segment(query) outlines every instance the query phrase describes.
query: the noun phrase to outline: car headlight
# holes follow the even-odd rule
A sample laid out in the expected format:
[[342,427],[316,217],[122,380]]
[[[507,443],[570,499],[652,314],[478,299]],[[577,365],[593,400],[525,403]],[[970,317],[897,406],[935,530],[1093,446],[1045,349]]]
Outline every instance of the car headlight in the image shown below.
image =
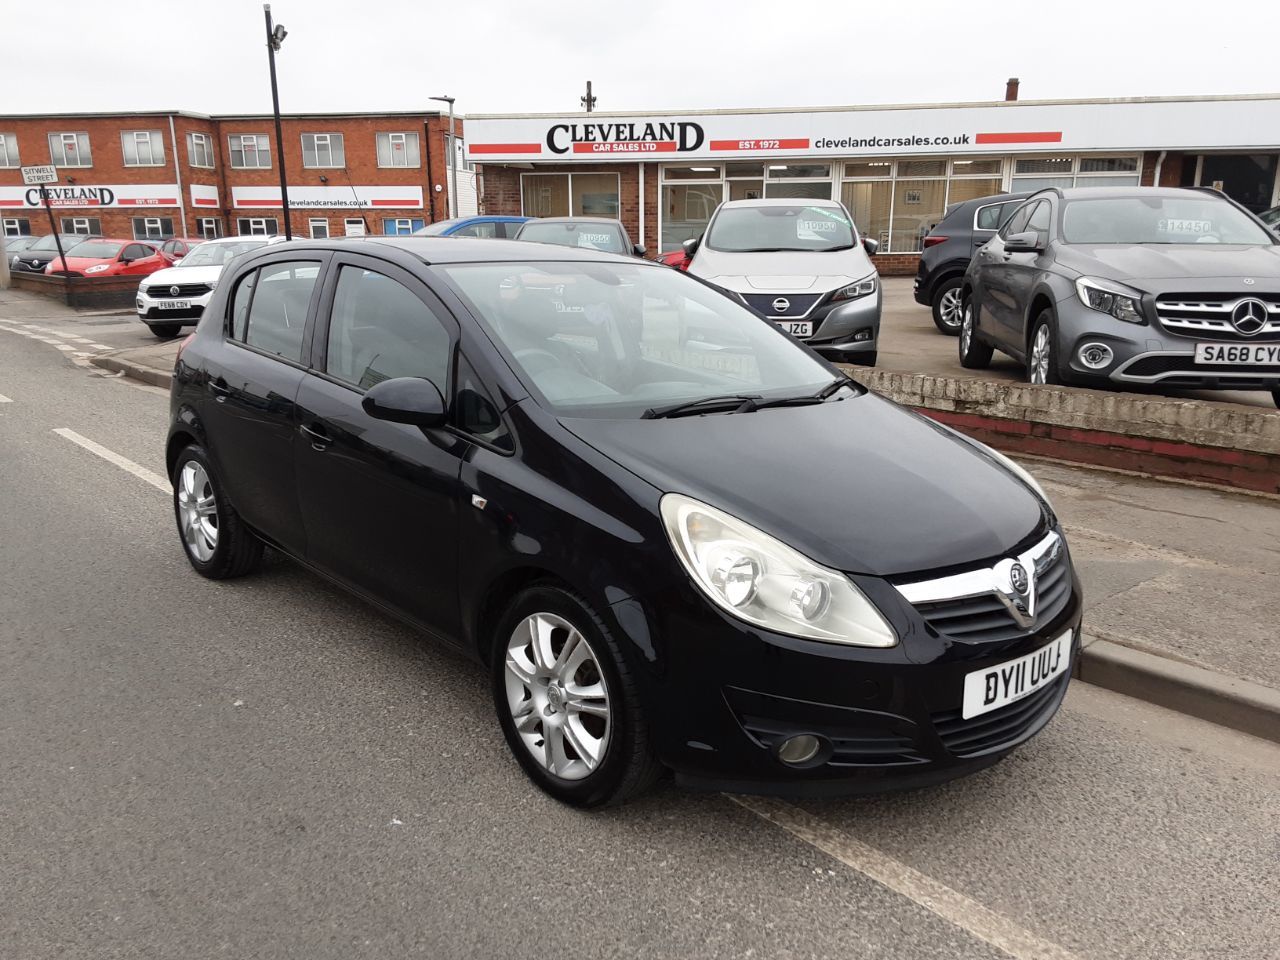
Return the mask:
[[846,286],[835,291],[831,298],[832,302],[854,299],[869,295],[875,292],[877,288],[877,276],[873,275]]
[[110,268],[110,264],[96,264],[85,269],[85,274],[94,274],[104,272]]
[[1109,281],[1086,277],[1081,277],[1076,280],[1076,287],[1079,298],[1085,305],[1123,321],[1141,324],[1146,322],[1142,310],[1140,293],[1131,289]]
[[844,574],[817,564],[776,539],[719,510],[688,497],[673,493],[663,496],[660,509],[674,552],[704,594],[734,617],[780,633],[831,642],[870,647],[893,647],[897,641],[895,633],[872,603]]

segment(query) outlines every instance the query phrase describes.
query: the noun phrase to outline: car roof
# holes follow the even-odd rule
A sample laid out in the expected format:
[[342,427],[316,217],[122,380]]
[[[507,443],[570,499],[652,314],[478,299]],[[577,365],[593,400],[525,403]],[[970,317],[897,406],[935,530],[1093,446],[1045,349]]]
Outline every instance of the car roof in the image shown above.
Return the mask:
[[579,248],[514,240],[450,237],[383,236],[360,238],[341,238],[339,242],[315,240],[295,241],[292,247],[350,252],[364,250],[374,256],[387,246],[403,251],[428,264],[487,262],[495,263],[514,262],[609,262],[621,264],[661,266],[638,258]]
[[955,209],[969,208],[1025,199],[1033,195],[1033,192],[1026,191],[1017,193],[997,194],[966,200],[956,204]]
[[1208,190],[1160,187],[1124,187],[1109,186],[1105,187],[1086,187],[1064,188],[1059,190],[1064,200],[1138,197],[1142,198],[1183,199],[1210,197],[1226,200],[1225,196]]
[[533,218],[528,222],[540,224],[548,223],[552,224],[561,223],[596,223],[603,224],[620,225],[621,221],[616,218],[611,218],[587,216],[579,217],[555,217]]
[[727,201],[719,205],[723,208],[738,207],[793,206],[797,205],[839,207],[839,202],[828,198],[759,198]]

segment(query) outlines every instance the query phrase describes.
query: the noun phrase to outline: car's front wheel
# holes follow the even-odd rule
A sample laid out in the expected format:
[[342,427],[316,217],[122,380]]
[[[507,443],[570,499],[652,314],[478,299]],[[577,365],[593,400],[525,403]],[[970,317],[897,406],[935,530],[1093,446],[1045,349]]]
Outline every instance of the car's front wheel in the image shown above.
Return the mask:
[[192,443],[179,454],[173,470],[173,502],[178,528],[187,557],[198,573],[211,579],[225,579],[244,575],[253,571],[261,562],[264,544],[243,522],[225,496],[202,447]]
[[965,297],[963,302],[958,344],[959,358],[961,365],[968,369],[984,369],[989,366],[994,352],[993,347],[979,340],[976,331],[976,321],[972,297]]
[[621,802],[649,788],[662,770],[651,751],[645,715],[634,679],[618,645],[599,616],[582,598],[555,585],[530,587],[515,598],[498,625],[493,640],[491,664],[494,701],[508,745],[528,776],[554,798],[586,808]]
[[166,324],[162,323],[154,324],[149,323],[148,326],[151,332],[156,336],[163,339],[171,339],[177,337],[181,331],[181,326],[177,324]]
[[1027,363],[1029,382],[1033,384],[1048,385],[1060,384],[1064,382],[1059,369],[1058,362],[1055,325],[1053,314],[1049,309],[1045,309],[1038,315],[1033,329]]
[[950,336],[958,336],[961,330],[963,317],[962,277],[953,277],[938,285],[932,296],[932,314],[935,325],[941,333]]

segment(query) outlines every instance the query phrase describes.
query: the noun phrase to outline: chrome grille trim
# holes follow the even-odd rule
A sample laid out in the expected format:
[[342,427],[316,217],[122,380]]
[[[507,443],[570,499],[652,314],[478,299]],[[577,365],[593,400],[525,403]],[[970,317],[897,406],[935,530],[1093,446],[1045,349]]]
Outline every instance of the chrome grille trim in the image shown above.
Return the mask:
[[[998,596],[1005,586],[997,572],[996,567],[987,567],[935,579],[896,585],[896,589],[910,604],[930,603],[989,595]],[[1015,559],[1027,566],[1034,565],[1037,575],[1044,573],[1058,557],[1062,544],[1060,534],[1051,531],[1045,538]]]
[[1237,337],[1242,336],[1231,321],[1232,312],[1243,300],[1258,300],[1265,304],[1270,318],[1258,331],[1250,334],[1250,338],[1280,333],[1280,295],[1269,293],[1242,293],[1208,297],[1200,296],[1158,296],[1155,305],[1157,319],[1169,332],[1196,335],[1207,333],[1221,333]]

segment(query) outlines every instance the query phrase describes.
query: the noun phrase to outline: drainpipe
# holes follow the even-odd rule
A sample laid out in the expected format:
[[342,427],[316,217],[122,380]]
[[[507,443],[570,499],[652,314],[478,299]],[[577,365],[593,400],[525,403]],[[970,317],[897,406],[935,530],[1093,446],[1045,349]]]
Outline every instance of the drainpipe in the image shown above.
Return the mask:
[[1152,186],[1159,187],[1163,163],[1167,155],[1167,150],[1161,150],[1156,163]]
[[183,194],[184,190],[179,161],[179,147],[176,135],[173,116],[171,113],[168,119],[174,154],[174,168],[178,191],[178,203],[182,226],[175,236],[184,237],[188,236],[185,205]]
[[639,163],[638,186],[639,197],[638,210],[639,215],[638,226],[638,230],[639,238],[638,242],[640,246],[647,247],[645,239],[645,169],[646,165],[643,161]]

